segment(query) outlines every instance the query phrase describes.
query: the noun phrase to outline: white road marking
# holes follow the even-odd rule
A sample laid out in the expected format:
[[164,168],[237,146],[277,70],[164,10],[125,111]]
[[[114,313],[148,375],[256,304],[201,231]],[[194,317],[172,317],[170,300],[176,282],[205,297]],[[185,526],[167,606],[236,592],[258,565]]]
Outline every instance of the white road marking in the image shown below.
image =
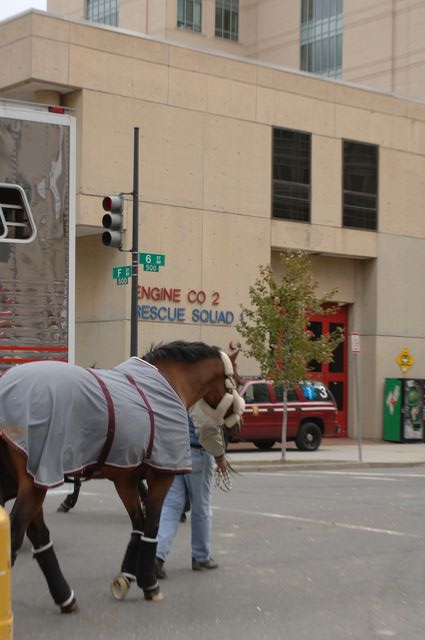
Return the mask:
[[396,479],[408,479],[412,478],[417,479],[425,479],[425,473],[397,473],[388,471],[350,471],[338,470],[334,471],[326,470],[318,470],[310,471],[306,469],[302,470],[287,472],[250,472],[250,475],[272,476],[277,477],[281,476],[312,477],[322,477],[326,475],[332,476],[333,475],[348,476],[363,479],[374,479],[389,481],[396,481]]
[[[290,477],[301,477],[316,478],[323,477],[324,472],[310,472],[306,471],[304,472],[284,472],[280,473],[276,472],[252,472],[251,475],[272,476],[277,477],[281,476]],[[345,474],[343,471],[341,475],[353,475],[356,479],[375,480],[391,482],[397,482],[397,478],[392,478],[376,475],[364,475],[363,473],[351,474]]]
[[[372,477],[381,477],[383,476],[395,478],[425,478],[425,474],[413,473],[403,473],[381,472],[377,471],[375,472],[371,471],[366,473]],[[366,472],[344,471],[324,471],[319,472],[322,474],[333,475],[348,475],[355,476],[360,474],[364,475]]]
[[255,516],[265,518],[279,519],[327,526],[354,530],[369,533],[373,533],[384,534],[390,536],[402,537],[418,539],[422,539],[423,536],[387,529],[383,529],[339,522],[331,520],[325,520],[301,517],[275,513],[271,512],[258,512],[235,508],[218,507],[214,506],[212,510],[224,511],[228,511],[245,515]]
[[[58,487],[56,488],[48,489],[47,496],[69,494],[73,492],[72,488],[66,489],[68,488]],[[100,493],[83,491],[80,491],[80,496],[97,496],[101,495]]]

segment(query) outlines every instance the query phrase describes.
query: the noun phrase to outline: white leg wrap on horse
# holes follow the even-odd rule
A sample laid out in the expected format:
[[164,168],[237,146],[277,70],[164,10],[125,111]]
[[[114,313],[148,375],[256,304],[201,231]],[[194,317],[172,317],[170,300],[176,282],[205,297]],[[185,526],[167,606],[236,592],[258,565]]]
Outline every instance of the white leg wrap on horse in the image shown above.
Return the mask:
[[31,551],[33,555],[34,556],[45,551],[53,546],[53,542],[51,540],[49,543],[44,546],[37,549],[36,550],[33,546],[31,550]]
[[61,607],[65,607],[69,605],[73,601],[74,597],[74,592],[71,588],[71,594],[69,598],[65,601],[61,603],[60,604]]

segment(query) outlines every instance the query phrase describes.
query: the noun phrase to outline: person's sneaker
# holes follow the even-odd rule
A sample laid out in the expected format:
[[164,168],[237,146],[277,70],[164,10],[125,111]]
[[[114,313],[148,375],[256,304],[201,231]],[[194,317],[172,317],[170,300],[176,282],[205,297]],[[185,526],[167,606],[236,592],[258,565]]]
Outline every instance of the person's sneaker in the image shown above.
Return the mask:
[[164,560],[156,556],[155,561],[155,574],[157,579],[163,579],[167,578],[167,574],[164,567]]
[[201,561],[194,558],[192,558],[192,570],[195,571],[200,571],[204,569],[214,569],[218,567],[219,566],[217,562],[211,557],[209,559],[205,561]]

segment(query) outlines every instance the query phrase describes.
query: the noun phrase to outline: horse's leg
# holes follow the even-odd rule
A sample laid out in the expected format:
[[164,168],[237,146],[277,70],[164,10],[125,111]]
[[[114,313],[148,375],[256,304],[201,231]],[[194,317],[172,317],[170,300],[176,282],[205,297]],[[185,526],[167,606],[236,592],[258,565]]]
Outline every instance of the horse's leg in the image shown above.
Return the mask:
[[161,510],[163,501],[174,478],[174,473],[168,472],[159,472],[149,467],[147,472],[148,490],[145,504],[146,512],[146,520],[144,517],[139,495],[138,480],[136,476],[130,476],[113,479],[117,491],[128,513],[132,523],[133,529],[121,568],[121,574],[112,582],[112,593],[118,599],[122,599],[128,590],[131,581],[136,579],[138,586],[142,588],[146,599],[161,599],[160,589],[155,574],[155,561],[157,541],[156,537],[158,529]]
[[0,437],[0,505],[4,506],[7,501],[15,498],[17,494],[18,482],[15,470],[9,458],[7,446],[5,442]]
[[136,577],[138,586],[143,589],[145,599],[150,600],[159,600],[163,598],[160,589],[155,573],[155,561],[157,545],[157,535],[163,501],[174,479],[174,472],[169,472],[159,471],[149,466],[147,472],[148,491],[145,504],[146,510],[146,519],[144,533],[140,540]]
[[114,484],[117,492],[131,520],[133,529],[131,535],[124,557],[121,567],[121,573],[113,581],[111,585],[112,593],[116,599],[120,600],[124,598],[130,586],[130,583],[136,580],[137,562],[139,552],[139,548],[144,529],[144,514],[140,497],[140,489],[139,485],[140,481],[136,476],[131,475],[114,479]]
[[77,502],[81,488],[81,481],[79,478],[75,478],[73,482],[74,486],[73,491],[69,493],[57,509],[58,512],[62,512],[67,513],[70,509],[74,507]]
[[33,546],[32,553],[38,564],[46,579],[50,593],[54,601],[60,608],[62,613],[70,613],[78,610],[78,606],[73,591],[69,586],[62,573],[54,550],[49,531],[44,521],[43,510],[41,507],[38,512],[28,526],[27,531],[27,535]]
[[12,565],[14,564],[18,551],[21,546],[28,526],[42,506],[47,490],[47,489],[35,486],[31,477],[26,470],[26,461],[24,456],[19,452],[8,447],[9,458],[13,465],[17,480],[17,489],[16,498],[10,514],[11,544],[11,553]]

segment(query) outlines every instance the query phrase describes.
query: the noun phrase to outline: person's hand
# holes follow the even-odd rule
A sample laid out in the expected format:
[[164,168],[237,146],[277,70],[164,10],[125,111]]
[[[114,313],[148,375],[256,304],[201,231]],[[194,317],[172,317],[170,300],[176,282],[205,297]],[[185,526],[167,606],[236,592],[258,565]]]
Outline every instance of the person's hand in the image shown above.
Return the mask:
[[224,454],[223,455],[215,458],[216,466],[214,472],[215,479],[215,483],[216,487],[225,492],[231,491],[232,487],[232,482],[230,473],[231,469],[231,466],[228,461]]
[[228,468],[228,463],[226,458],[224,454],[223,455],[215,458],[215,461],[220,472],[223,473],[227,472]]

